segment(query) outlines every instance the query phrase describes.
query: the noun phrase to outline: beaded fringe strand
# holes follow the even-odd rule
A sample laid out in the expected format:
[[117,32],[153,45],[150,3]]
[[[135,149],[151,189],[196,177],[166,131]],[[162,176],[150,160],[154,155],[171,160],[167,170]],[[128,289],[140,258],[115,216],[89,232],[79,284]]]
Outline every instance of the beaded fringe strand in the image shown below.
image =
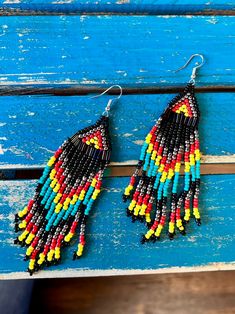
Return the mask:
[[27,206],[17,214],[15,218],[16,222],[15,228],[17,233],[21,229],[23,232],[16,238],[15,243],[28,247],[26,251],[25,259],[29,259],[29,263],[28,270],[31,274],[45,264],[49,265],[59,263],[61,258],[61,246],[69,243],[75,234],[76,230],[79,229],[79,240],[78,247],[73,256],[74,260],[82,255],[85,243],[85,230],[88,217],[93,204],[100,192],[104,171],[110,161],[111,146],[108,131],[108,117],[102,116],[95,124],[78,132],[72,137],[65,141],[61,146],[49,160],[38,183],[34,196],[29,202]]
[[[198,126],[200,114],[194,92],[194,86],[190,82],[185,88],[184,92],[175,97],[169,104],[166,110],[158,120],[146,138],[142,148],[140,158],[135,171],[130,180],[129,184],[125,190],[123,197],[124,202],[130,199],[130,203],[127,209],[127,215],[132,217],[133,222],[138,219],[147,223],[148,230],[143,236],[141,242],[159,239],[168,215],[169,222],[168,227],[168,234],[170,239],[174,238],[176,226],[181,234],[185,234],[185,225],[189,222],[191,214],[190,208],[192,203],[193,210],[193,214],[198,225],[201,225],[200,214],[198,208],[198,201],[200,181],[200,156]],[[179,184],[180,168],[184,164],[184,187],[183,191],[179,193]],[[153,207],[156,207],[154,220],[152,217]],[[185,214],[181,215],[183,207]],[[172,190],[169,197],[169,190]]]

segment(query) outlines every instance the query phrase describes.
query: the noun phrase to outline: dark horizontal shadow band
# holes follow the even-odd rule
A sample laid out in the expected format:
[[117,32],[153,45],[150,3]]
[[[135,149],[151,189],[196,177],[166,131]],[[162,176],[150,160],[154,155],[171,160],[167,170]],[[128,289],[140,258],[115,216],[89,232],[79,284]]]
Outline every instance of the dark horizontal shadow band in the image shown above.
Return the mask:
[[[107,85],[106,87],[92,86],[89,87],[85,86],[67,86],[69,87],[63,85],[55,87],[53,86],[23,86],[8,85],[4,86],[0,86],[0,96],[7,96],[30,95],[42,95],[67,96],[73,96],[86,95],[92,93],[100,93],[104,91],[104,90],[111,85]],[[162,86],[140,87],[123,87],[123,95],[151,94],[164,94],[177,93],[183,91],[185,85],[180,86]],[[213,86],[196,86],[194,90],[198,93],[219,92],[235,92],[235,85],[222,86],[224,85],[215,85]],[[120,92],[118,88],[114,88],[106,94],[113,95],[118,95]]]
[[142,4],[131,4],[125,3],[121,4],[78,4],[71,4],[65,3],[61,6],[57,4],[23,4],[7,4],[1,6],[0,13],[1,16],[11,15],[12,16],[54,15],[133,15],[193,15],[197,16],[204,15],[212,16],[215,15],[235,15],[235,7],[231,4],[215,4],[199,5],[195,4],[191,5],[186,5],[168,4],[164,5]]
[[[32,169],[4,169],[0,170],[0,180],[4,180],[37,179],[42,175],[43,168],[36,168]],[[226,163],[216,164],[210,163],[212,164],[202,164],[201,169],[201,175],[211,174],[209,175],[218,174],[235,174],[235,163]],[[136,166],[109,166],[105,173],[105,177],[128,177],[132,175]],[[180,173],[183,174],[183,171]]]

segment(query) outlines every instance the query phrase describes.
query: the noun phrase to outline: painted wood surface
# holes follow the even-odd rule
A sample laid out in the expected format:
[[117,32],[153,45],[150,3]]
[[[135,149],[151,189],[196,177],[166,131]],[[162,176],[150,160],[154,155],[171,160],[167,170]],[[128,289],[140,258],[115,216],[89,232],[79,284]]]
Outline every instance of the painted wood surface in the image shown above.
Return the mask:
[[[42,166],[65,139],[74,134],[78,130],[96,121],[102,112],[110,96],[104,96],[93,100],[88,96],[61,97],[51,96],[1,96],[0,101],[1,112],[0,123],[0,142],[1,146],[0,167],[8,166],[12,167],[35,166]],[[134,164],[130,161],[138,159],[143,140],[168,103],[175,95],[133,95],[131,96],[123,96],[120,101],[113,104],[111,115],[111,124],[110,129],[113,146],[112,161]],[[200,134],[202,139],[202,151],[204,155],[216,155],[231,156],[230,162],[234,161],[235,147],[234,140],[235,136],[234,113],[235,93],[210,93],[197,95],[201,110]],[[219,162],[224,162],[222,156]]]
[[1,17],[0,37],[1,65],[1,73],[0,80],[1,84],[36,84],[51,85],[60,84],[90,86],[100,86],[118,83],[124,86],[140,87],[147,86],[173,86],[185,83],[191,74],[191,68],[174,74],[174,70],[182,66],[191,54],[198,52],[203,53],[206,59],[206,64],[200,71],[198,78],[198,86],[216,86],[233,85],[235,80],[234,67],[235,41],[234,33],[235,21],[235,16],[112,16],[108,15],[100,16],[85,16],[17,16]]
[[[145,229],[145,225],[138,223],[133,224],[125,215],[125,206],[120,199],[123,188],[128,183],[128,178],[109,178],[104,181],[104,190],[93,211],[88,224],[87,245],[84,257],[78,261],[72,261],[72,255],[76,242],[63,253],[62,264],[57,267],[52,267],[47,271],[40,272],[36,277],[59,276],[74,276],[89,275],[89,271],[101,275],[107,271],[111,274],[140,271],[181,271],[181,267],[185,270],[200,267],[201,270],[212,269],[235,267],[235,238],[234,234],[235,222],[235,175],[230,175],[202,176],[202,191],[200,205],[203,223],[199,228],[192,220],[187,229],[187,236],[177,235],[174,241],[170,241],[164,233],[161,241],[144,245],[140,245],[140,237]],[[27,263],[22,261],[24,250],[12,244],[15,235],[12,222],[15,212],[25,205],[33,190],[34,181],[0,181],[1,198],[0,209],[1,214],[0,227],[0,250],[1,254],[0,265],[0,274],[10,277],[29,277],[24,271]]]
[[191,0],[180,0],[176,1],[170,0],[145,0],[141,1],[135,0],[110,0],[112,1],[101,0],[97,1],[93,0],[88,1],[70,0],[63,1],[59,0],[52,1],[42,0],[1,0],[0,3],[1,7],[5,10],[14,10],[18,14],[22,11],[39,12],[44,14],[47,13],[62,13],[71,14],[83,12],[86,13],[102,13],[106,12],[126,14],[135,14],[139,13],[150,14],[168,14],[197,13],[197,14],[210,12],[212,10],[220,11],[234,11],[234,3],[231,1],[216,0],[212,1],[200,0],[196,2]]

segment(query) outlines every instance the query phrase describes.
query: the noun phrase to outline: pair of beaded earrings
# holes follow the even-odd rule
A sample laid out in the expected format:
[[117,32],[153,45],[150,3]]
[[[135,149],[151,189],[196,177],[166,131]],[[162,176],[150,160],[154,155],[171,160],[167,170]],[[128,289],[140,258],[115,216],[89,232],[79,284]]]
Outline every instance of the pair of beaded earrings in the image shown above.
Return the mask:
[[[38,183],[33,197],[25,208],[16,215],[16,232],[23,230],[14,243],[27,247],[25,259],[29,259],[28,271],[31,275],[43,266],[59,263],[61,258],[61,247],[69,243],[77,231],[79,235],[78,247],[72,258],[77,259],[82,255],[85,243],[85,232],[87,220],[94,202],[101,190],[102,180],[105,170],[110,161],[111,147],[109,132],[109,112],[112,99],[110,99],[101,117],[95,124],[80,131],[64,142],[49,160]],[[168,236],[173,239],[177,227],[180,233],[185,234],[185,224],[189,222],[191,203],[193,207],[193,214],[198,225],[200,225],[200,215],[198,209],[198,200],[200,181],[200,159],[198,125],[200,115],[194,92],[195,79],[197,70],[204,62],[203,56],[195,53],[180,70],[186,67],[195,56],[199,56],[203,61],[193,68],[191,78],[184,91],[174,98],[148,134],[143,145],[137,166],[123,195],[123,201],[131,200],[127,210],[127,215],[132,217],[133,222],[138,219],[147,223],[148,230],[142,238],[142,243],[159,238],[169,214]],[[185,176],[183,191],[179,192],[179,182],[180,168],[183,163]],[[115,84],[98,96],[102,95],[114,87],[120,88],[120,94],[117,99],[122,96],[122,88]],[[184,208],[184,214],[180,213]],[[169,192],[171,187],[170,197]]]

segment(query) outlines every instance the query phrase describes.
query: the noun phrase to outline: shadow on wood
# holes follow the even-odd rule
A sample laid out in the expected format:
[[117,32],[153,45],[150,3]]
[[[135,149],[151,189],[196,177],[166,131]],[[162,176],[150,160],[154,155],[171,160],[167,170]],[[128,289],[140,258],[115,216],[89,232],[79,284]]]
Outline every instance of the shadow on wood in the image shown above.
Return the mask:
[[235,313],[235,287],[234,283],[235,279],[235,272],[231,271],[225,272],[196,273],[186,274],[173,274],[155,275],[135,276],[90,278],[68,279],[37,280],[32,303],[31,312],[35,314],[39,313],[62,314],[101,314],[119,314],[123,313],[127,314],[131,314],[135,313],[140,314],[167,314],[171,313],[178,314],[216,314],[220,313],[227,314],[231,314]]

